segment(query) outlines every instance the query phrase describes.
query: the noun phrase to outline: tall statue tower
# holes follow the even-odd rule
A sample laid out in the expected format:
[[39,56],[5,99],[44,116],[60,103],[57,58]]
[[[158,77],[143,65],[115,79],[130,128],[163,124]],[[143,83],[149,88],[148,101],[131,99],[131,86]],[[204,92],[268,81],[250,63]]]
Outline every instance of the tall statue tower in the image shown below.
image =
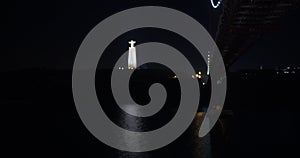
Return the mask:
[[132,40],[130,42],[129,40],[130,47],[129,47],[128,62],[128,69],[133,69],[137,68],[137,64],[136,53],[136,47],[135,49],[134,44],[137,42]]

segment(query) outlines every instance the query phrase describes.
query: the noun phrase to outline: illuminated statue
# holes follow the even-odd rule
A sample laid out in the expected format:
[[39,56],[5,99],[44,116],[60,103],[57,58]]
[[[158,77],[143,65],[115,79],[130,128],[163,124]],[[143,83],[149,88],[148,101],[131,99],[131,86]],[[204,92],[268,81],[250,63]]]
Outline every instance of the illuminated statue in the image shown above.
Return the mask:
[[136,47],[135,49],[134,45],[136,42],[132,40],[130,42],[129,40],[130,47],[129,47],[128,62],[128,69],[133,69],[137,68],[137,64],[136,53]]

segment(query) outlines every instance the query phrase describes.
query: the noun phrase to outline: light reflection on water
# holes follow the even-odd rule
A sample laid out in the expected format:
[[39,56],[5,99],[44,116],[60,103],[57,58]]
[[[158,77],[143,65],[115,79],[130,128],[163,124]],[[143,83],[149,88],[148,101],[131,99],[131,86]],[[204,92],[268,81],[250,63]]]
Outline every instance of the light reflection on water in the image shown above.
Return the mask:
[[[136,158],[167,157],[179,157],[202,158],[212,158],[211,149],[211,143],[210,134],[209,134],[203,138],[198,138],[198,133],[204,114],[199,112],[196,116],[189,129],[182,135],[176,140],[172,143],[160,149],[154,150],[154,151],[138,153],[121,151],[118,152],[118,157],[123,158]],[[135,119],[131,117],[125,117],[128,115],[124,115],[119,122],[128,124],[131,130],[139,130],[147,125],[139,119]],[[145,143],[143,140],[133,140],[128,138],[124,135],[121,139],[125,140],[129,145],[133,142],[138,143],[133,146]]]

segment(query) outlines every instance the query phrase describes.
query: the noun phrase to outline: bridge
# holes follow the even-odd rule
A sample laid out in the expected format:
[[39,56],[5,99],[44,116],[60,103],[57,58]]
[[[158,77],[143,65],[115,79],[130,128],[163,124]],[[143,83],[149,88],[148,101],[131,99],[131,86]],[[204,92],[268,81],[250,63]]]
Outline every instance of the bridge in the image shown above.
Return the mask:
[[288,12],[296,8],[297,4],[299,4],[299,0],[223,0],[221,5],[217,8],[212,9],[221,9],[222,11],[219,21],[215,40],[222,54],[224,62],[227,67],[234,63],[238,58],[240,56],[256,42],[263,34],[267,32],[274,31],[278,29],[277,22],[283,17],[288,14]]

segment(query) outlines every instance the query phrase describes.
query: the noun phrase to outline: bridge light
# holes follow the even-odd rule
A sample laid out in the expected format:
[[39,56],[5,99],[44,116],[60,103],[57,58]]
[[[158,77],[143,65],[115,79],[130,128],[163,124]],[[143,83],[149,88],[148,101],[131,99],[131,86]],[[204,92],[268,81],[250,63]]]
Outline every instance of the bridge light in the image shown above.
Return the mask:
[[218,1],[215,5],[214,0],[211,0],[211,4],[214,9],[215,7],[215,9],[219,7],[222,2],[222,0],[218,0]]

